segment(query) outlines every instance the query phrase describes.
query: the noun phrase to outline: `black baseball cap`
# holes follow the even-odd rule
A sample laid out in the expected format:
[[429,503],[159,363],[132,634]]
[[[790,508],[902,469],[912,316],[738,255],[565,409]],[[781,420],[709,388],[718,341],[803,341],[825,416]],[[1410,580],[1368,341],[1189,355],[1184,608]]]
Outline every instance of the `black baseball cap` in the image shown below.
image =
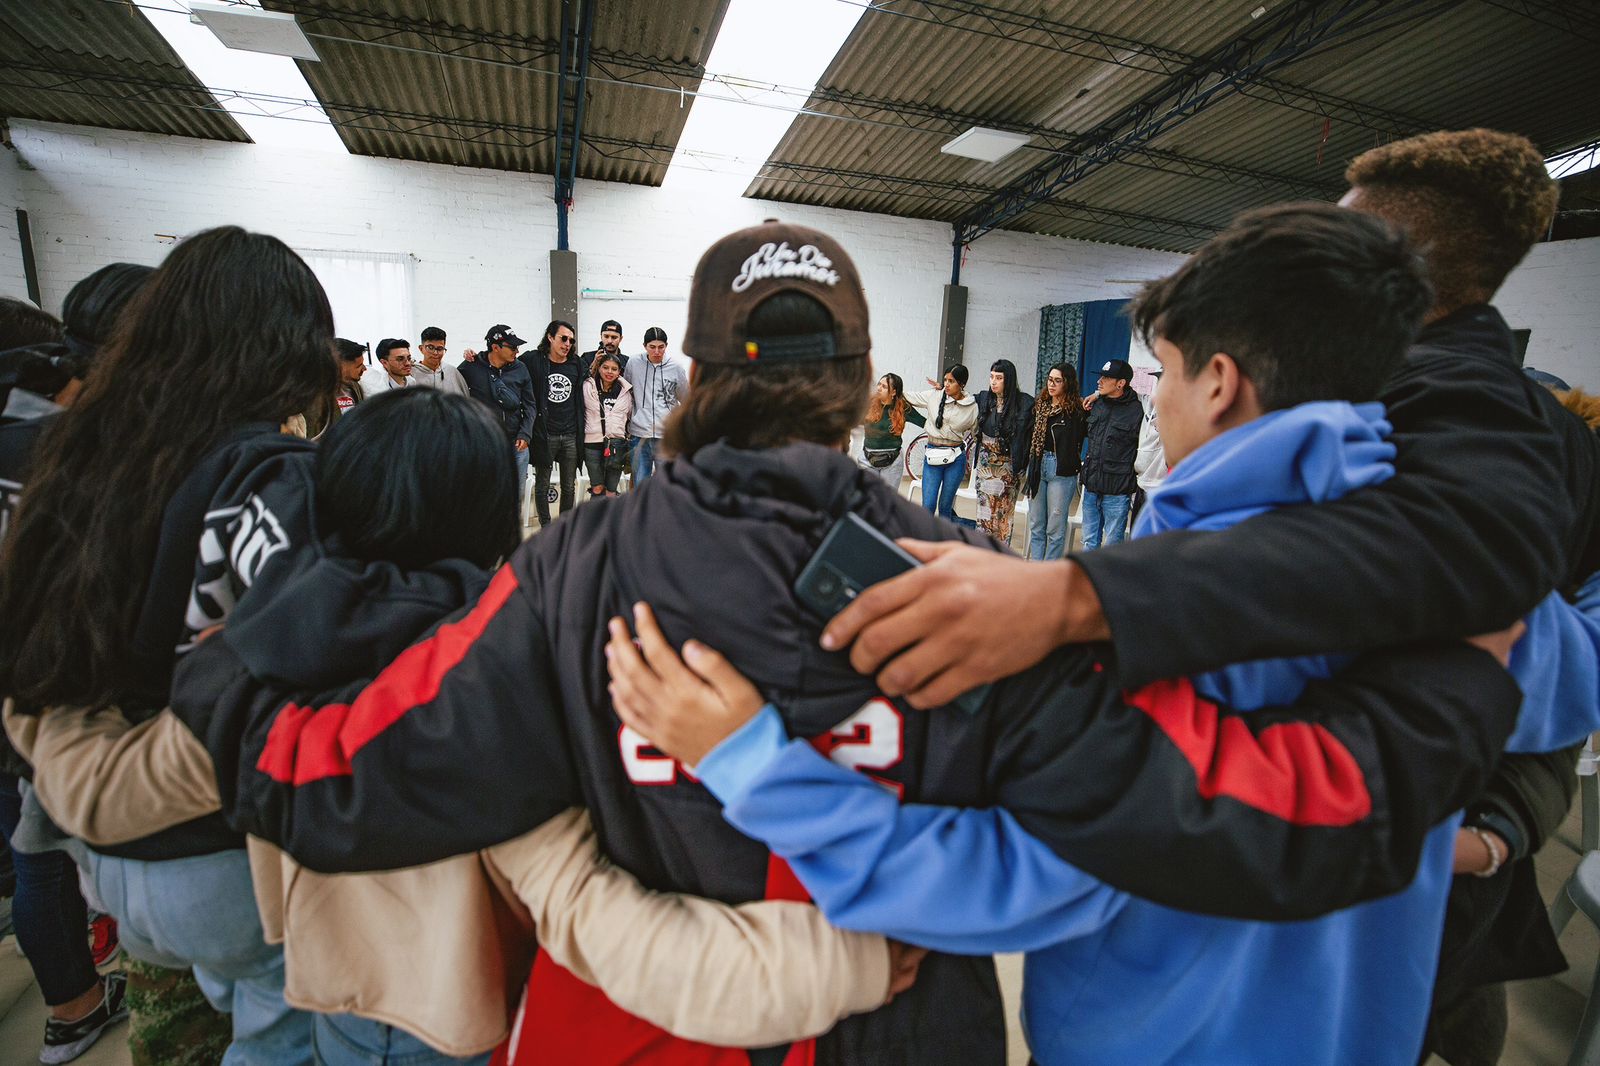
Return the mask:
[[623,330],[620,322],[613,320],[606,320],[601,327],[600,332],[613,331],[623,335]]
[[528,342],[517,336],[507,324],[497,324],[489,329],[485,336],[486,344],[490,346],[498,344],[515,348],[525,346]]
[[1104,362],[1099,372],[1099,376],[1126,381],[1131,381],[1133,374],[1132,366],[1127,361],[1119,359],[1111,359]]

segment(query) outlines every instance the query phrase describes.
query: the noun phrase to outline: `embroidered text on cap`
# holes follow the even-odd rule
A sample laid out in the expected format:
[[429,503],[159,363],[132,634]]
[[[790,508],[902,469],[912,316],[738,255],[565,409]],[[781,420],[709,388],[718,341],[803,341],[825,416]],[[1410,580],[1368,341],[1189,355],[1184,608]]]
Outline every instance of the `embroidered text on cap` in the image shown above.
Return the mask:
[[744,261],[741,271],[732,282],[731,291],[738,293],[743,292],[755,282],[767,278],[798,277],[831,286],[839,284],[839,276],[831,260],[814,245],[807,244],[796,250],[790,248],[788,241],[776,244],[766,243]]

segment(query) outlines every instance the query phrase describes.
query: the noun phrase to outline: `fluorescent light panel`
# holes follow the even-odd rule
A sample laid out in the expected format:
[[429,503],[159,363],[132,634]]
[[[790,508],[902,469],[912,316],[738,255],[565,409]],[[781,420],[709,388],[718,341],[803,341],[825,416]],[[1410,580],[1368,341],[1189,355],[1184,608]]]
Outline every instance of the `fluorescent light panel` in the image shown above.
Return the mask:
[[[230,49],[205,25],[191,21],[192,17],[209,18],[209,9],[228,8],[231,12],[264,14],[256,3],[229,5],[196,2],[193,17],[190,4],[176,0],[141,0],[138,10],[174,50],[196,79],[211,91],[220,104],[257,144],[301,150],[348,154],[293,58]],[[244,92],[280,98],[270,102],[238,99],[230,92]]]
[[1026,135],[982,127],[973,127],[940,148],[941,153],[993,163],[997,162],[1026,145],[1032,138]]
[[292,14],[268,11],[236,4],[207,3],[195,1],[190,4],[191,20],[206,26],[226,48],[320,62],[320,57]]

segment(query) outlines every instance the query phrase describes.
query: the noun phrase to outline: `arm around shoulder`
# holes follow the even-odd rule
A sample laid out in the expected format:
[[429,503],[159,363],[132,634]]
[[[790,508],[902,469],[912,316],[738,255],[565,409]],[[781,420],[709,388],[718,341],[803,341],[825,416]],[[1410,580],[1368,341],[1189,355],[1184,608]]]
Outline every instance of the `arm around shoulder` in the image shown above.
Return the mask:
[[883,938],[833,929],[814,906],[771,901],[732,906],[691,896],[652,892],[601,856],[586,812],[574,809],[557,816],[535,831],[485,851],[486,859],[511,885],[535,918],[540,945],[554,960],[631,1013],[686,1039],[733,1047],[769,1046],[825,1033],[843,1016],[877,1008],[887,1000],[890,977],[889,954]]

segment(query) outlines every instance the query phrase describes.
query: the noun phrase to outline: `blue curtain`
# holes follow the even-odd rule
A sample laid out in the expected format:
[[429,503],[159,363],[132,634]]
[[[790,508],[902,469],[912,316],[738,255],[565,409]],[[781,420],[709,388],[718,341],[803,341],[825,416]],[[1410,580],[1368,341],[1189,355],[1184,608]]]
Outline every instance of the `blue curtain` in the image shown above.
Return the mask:
[[1090,302],[1080,305],[1083,309],[1083,356],[1079,377],[1084,395],[1094,391],[1100,369],[1108,359],[1128,359],[1131,341],[1131,323],[1124,312],[1128,301],[1123,298]]
[[1058,363],[1065,362],[1081,372],[1085,317],[1084,304],[1045,305],[1041,311],[1036,378],[1034,396],[1043,395],[1046,377],[1050,369]]

